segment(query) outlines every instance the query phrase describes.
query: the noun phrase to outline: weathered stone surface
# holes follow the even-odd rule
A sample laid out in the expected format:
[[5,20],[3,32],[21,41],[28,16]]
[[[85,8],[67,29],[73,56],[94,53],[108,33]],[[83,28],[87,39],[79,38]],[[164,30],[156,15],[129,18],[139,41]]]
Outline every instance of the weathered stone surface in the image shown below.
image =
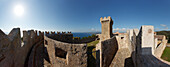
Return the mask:
[[[154,30],[153,26],[148,26],[144,25],[146,26],[142,26],[140,32],[138,36],[140,36],[138,41],[140,42],[141,40],[140,46],[142,47],[140,48],[144,48],[146,49],[142,49],[141,52],[143,55],[147,54],[145,55],[149,54],[155,55],[154,54]],[[150,49],[151,48],[152,49],[150,54]]]
[[109,15],[106,19],[106,17],[103,18],[102,16],[100,19],[100,21],[102,25],[102,31],[100,35],[99,34],[100,40],[100,44],[99,42],[96,46],[96,52],[97,50],[96,55],[97,53],[96,63],[97,65],[95,66],[100,67],[102,66],[102,59],[101,61],[102,57],[102,54],[101,49],[102,49],[101,45],[101,41],[103,41],[109,39],[113,36],[112,29],[113,21],[111,17]]
[[[154,51],[155,49],[154,54],[155,56],[160,58],[161,57],[164,50],[166,46],[167,42],[166,37],[161,35],[158,35],[156,36],[158,40],[155,46]],[[158,41],[161,41],[161,43],[158,43]],[[160,38],[161,37],[163,38]]]
[[132,41],[133,31],[133,29],[131,29],[126,32],[130,35],[129,36],[130,41]]
[[47,45],[47,52],[48,52],[51,64],[53,67],[86,67],[87,65],[87,48],[86,44],[73,44],[65,43],[53,40],[45,36],[45,41],[46,41],[48,42],[44,45]]
[[[156,48],[155,49],[155,45],[154,42],[156,42],[151,40],[154,40],[153,26],[142,26],[140,31],[137,37],[137,45],[136,49],[137,49],[135,54],[136,58],[135,60],[136,62],[136,67],[169,67],[170,65],[170,63],[168,63],[164,61],[162,61],[159,57],[155,57],[158,55],[155,55],[154,51],[155,53],[155,51],[160,52],[156,50],[164,51],[162,50],[163,48],[164,45],[161,45],[158,47],[162,48],[162,49]],[[168,42],[165,40],[164,40],[165,41],[164,43]]]
[[[72,37],[73,37],[71,33],[72,32],[65,33],[67,32],[62,32],[61,35],[58,31],[56,36],[55,34],[57,33],[53,32],[49,33],[50,32],[45,32],[48,37],[44,36],[44,32],[31,30],[27,31],[23,31],[23,40],[21,40],[20,32],[20,28],[15,28],[7,35],[2,31],[0,29],[0,67],[53,67],[87,67],[87,53],[87,45],[85,44],[73,44]],[[165,36],[163,35],[159,35],[153,34],[154,30],[153,26],[142,26],[140,30],[134,29],[126,33],[122,33],[117,35],[112,36],[112,27],[113,21],[110,16],[107,18],[105,17],[100,19],[102,26],[102,33],[99,37],[101,38],[100,42],[96,45],[96,56],[97,67],[134,67],[132,66],[139,67],[170,67],[170,63],[163,60],[160,57],[163,51],[166,46],[167,41]],[[70,43],[59,42],[61,41],[70,42]]]
[[137,37],[139,33],[139,29],[133,29],[134,32]]
[[[68,43],[72,43],[73,40],[73,34],[72,33],[64,33],[64,32],[61,35],[58,31],[58,34],[55,34],[55,32],[53,32],[50,34],[48,33],[48,34],[46,34],[47,37],[54,39],[54,40],[61,41],[61,42],[68,42]],[[47,33],[47,32],[46,32]]]
[[[121,48],[123,49],[119,49],[116,54],[113,60],[112,61],[112,62],[109,67],[133,67],[133,63],[131,58],[129,57],[131,57],[130,54],[131,56],[129,49],[127,48]],[[124,65],[127,63],[129,63],[129,65]],[[126,61],[129,60],[131,61]]]
[[[116,36],[116,39],[118,43],[118,50],[113,60],[112,59],[112,64],[111,62],[110,67],[118,67],[131,66],[132,67],[133,65],[132,59],[131,58],[131,54],[132,48],[130,44],[132,43],[130,43],[129,34],[125,33],[126,34],[123,34]],[[124,64],[127,63],[126,65]]]
[[43,50],[44,46],[43,41],[40,42],[36,44],[35,43],[35,47],[34,45],[31,51],[31,53],[28,60],[28,67],[32,67],[36,66],[39,67],[43,67],[44,65],[45,60],[44,59],[44,54],[45,56],[44,52],[44,48]]
[[[115,35],[118,46],[118,51],[116,53],[114,51],[111,50],[115,48],[110,46],[114,44],[116,43],[112,41],[108,41],[112,39],[108,39],[104,40],[107,42],[102,41],[101,44],[102,45],[100,51],[101,49],[100,55],[101,57],[99,58],[103,60],[100,60],[100,67],[134,67],[132,66],[139,67],[169,67],[170,65],[170,63],[162,60],[160,57],[167,42],[168,41],[164,38],[166,37],[156,36],[156,37],[160,42],[160,44],[159,45],[155,45],[155,42],[156,42],[154,36],[154,31],[153,26],[142,26],[140,31],[138,35],[138,31],[132,30],[131,32],[133,33],[130,33],[130,30],[128,33],[120,34],[116,36]],[[112,53],[115,53],[115,55],[113,56],[113,54]],[[114,57],[114,58],[112,60],[112,57]],[[111,63],[109,62],[112,61]],[[112,42],[113,44],[111,44]],[[132,38],[129,38],[130,37]]]
[[104,17],[104,20],[101,16],[100,21],[102,25],[102,29],[101,36],[100,40],[102,41],[108,39],[112,37],[112,29],[113,21],[110,16],[106,17],[108,18]]
[[118,43],[116,39],[116,37],[114,37],[112,38],[101,42],[101,49],[102,47],[101,52],[101,58],[99,59],[103,60],[100,62],[102,63],[101,67],[109,67],[109,66],[111,63],[114,57],[115,56],[118,49]]
[[161,59],[156,57],[152,55],[140,55],[136,58],[138,58],[137,63],[138,61],[137,67],[170,67],[170,64],[169,63],[165,63],[165,61],[161,61]]
[[62,33],[61,35],[58,31],[56,35],[55,32],[51,32],[51,34],[46,32],[46,36],[52,39],[63,42],[70,43],[80,44],[83,43],[88,43],[96,40],[96,37],[89,38],[81,39],[77,39],[79,38],[75,39],[75,37],[73,40],[73,34],[71,32],[65,33],[67,32],[62,32]]
[[[24,44],[22,46],[21,43],[21,39],[20,30],[19,28],[15,28],[7,35],[6,35],[1,31],[0,30],[0,35],[4,38],[0,38],[1,40],[0,39],[0,44],[2,48],[0,48],[0,49],[2,52],[0,54],[2,55],[1,58],[2,58],[0,62],[0,66],[5,67],[24,67],[26,61],[27,55],[28,55],[30,50],[31,50],[31,47],[35,44],[41,40],[43,41],[43,39],[40,39],[34,36],[34,32],[33,30],[29,32],[24,31],[26,32],[24,32],[23,40]],[[36,42],[35,43],[36,39],[38,39],[38,41]],[[38,36],[41,37],[43,37],[43,35]],[[6,52],[3,52],[4,51]]]

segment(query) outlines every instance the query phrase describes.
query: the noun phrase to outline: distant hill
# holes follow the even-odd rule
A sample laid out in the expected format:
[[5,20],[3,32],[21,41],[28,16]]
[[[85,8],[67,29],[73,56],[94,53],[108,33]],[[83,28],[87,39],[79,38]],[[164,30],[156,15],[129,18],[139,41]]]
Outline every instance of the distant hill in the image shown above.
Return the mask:
[[157,35],[165,35],[167,37],[168,41],[169,44],[170,42],[170,31],[157,31]]

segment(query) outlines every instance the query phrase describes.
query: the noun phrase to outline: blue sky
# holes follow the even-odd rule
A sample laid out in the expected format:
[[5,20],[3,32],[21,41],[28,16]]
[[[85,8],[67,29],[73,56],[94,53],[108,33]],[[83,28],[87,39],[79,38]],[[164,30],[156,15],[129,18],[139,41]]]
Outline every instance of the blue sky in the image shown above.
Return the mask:
[[[101,31],[100,17],[111,16],[114,21],[113,28],[115,30],[122,30],[126,29],[139,28],[143,25],[151,25],[155,26],[155,30],[169,30],[168,28],[170,25],[170,0],[0,0],[0,29],[1,29],[5,32],[9,32],[12,28],[16,27],[20,27],[22,31],[23,30],[35,29],[45,31],[43,30],[54,31],[63,31],[82,32]],[[22,16],[16,16],[14,13],[14,9],[16,5],[20,5],[24,8],[24,12]]]

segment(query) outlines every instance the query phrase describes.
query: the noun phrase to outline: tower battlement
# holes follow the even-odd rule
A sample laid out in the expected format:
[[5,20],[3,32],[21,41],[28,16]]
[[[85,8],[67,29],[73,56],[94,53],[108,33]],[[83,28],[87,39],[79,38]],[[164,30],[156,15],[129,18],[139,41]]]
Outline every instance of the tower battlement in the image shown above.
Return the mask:
[[108,21],[113,24],[113,20],[112,19],[109,15],[106,19],[106,17],[103,18],[102,16],[100,19],[101,24],[103,22],[108,22]]

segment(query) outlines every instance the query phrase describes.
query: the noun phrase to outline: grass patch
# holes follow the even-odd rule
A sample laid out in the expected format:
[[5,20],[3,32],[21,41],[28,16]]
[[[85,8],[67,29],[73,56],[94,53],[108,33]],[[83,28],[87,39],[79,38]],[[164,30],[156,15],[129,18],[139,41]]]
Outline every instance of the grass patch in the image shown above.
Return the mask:
[[170,62],[170,47],[166,47],[161,57],[163,59],[169,62]]
[[87,43],[88,48],[90,46],[92,46],[96,47],[96,44],[99,43],[99,40],[95,40],[97,41],[93,41],[89,43]]
[[95,40],[97,41],[93,41],[89,43],[87,43],[87,46],[88,50],[87,48],[88,56],[88,60],[87,58],[88,63],[87,67],[96,67],[96,51],[95,53],[96,49],[96,44],[99,43],[99,40]]

